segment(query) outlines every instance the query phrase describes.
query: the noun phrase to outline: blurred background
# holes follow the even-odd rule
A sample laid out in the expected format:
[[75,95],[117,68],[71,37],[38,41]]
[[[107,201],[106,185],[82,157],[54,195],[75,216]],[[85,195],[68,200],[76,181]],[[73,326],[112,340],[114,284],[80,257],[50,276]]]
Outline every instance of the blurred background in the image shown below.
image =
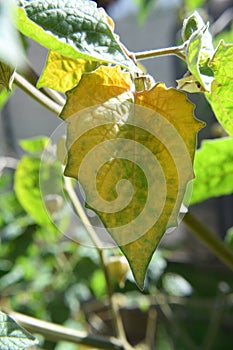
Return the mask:
[[[15,165],[23,153],[19,140],[41,135],[50,136],[61,123],[59,119],[39,105],[16,87],[12,96],[1,112],[0,125],[0,154],[1,158],[0,205],[0,305],[40,318],[101,334],[112,335],[110,315],[105,293],[104,279],[94,249],[89,249],[66,239],[52,229],[39,224],[27,214],[17,199],[12,188]],[[174,232],[165,234],[158,251],[153,258],[147,274],[145,291],[141,294],[135,285],[131,273],[127,274],[124,286],[120,286],[116,280],[112,281],[120,307],[120,311],[129,341],[135,346],[141,343],[149,333],[153,339],[151,348],[161,350],[233,350],[233,284],[232,273],[204,246],[189,231],[182,223]],[[231,24],[233,16],[233,0],[227,0],[156,0],[101,0],[96,3],[103,7],[114,20],[116,27],[115,32],[120,35],[121,40],[130,51],[134,52],[177,45],[181,39],[180,29],[184,18],[197,8],[205,19],[210,21],[210,27],[214,35],[226,36],[232,42],[233,34]],[[229,195],[209,200],[191,207],[192,212],[219,236],[223,239],[233,225],[233,197]],[[142,62],[148,72],[158,81],[164,81],[167,86],[176,86],[176,80],[182,77],[185,72],[185,67],[177,57],[171,56],[146,60]],[[199,133],[198,146],[203,139],[220,137],[224,135],[206,101],[200,94],[193,94],[188,97],[197,105],[195,111],[196,117],[206,122],[207,126]],[[48,51],[30,40],[28,44],[28,56],[39,75],[42,71]],[[69,344],[51,342],[40,337],[42,350],[73,350],[82,348]]]

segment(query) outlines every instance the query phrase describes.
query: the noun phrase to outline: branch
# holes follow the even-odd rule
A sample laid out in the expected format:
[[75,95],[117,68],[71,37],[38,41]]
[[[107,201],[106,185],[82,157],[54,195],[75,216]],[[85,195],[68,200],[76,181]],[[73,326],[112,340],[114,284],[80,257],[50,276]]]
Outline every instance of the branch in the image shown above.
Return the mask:
[[225,263],[229,268],[233,270],[233,253],[231,249],[227,246],[214,234],[204,225],[193,215],[189,212],[184,216],[183,221],[199,239],[209,247],[221,261]]
[[109,338],[96,335],[91,335],[83,331],[79,331],[59,325],[52,323],[43,321],[18,313],[9,311],[8,314],[14,318],[18,323],[29,331],[29,332],[41,334],[47,339],[55,341],[65,341],[97,348],[104,349],[125,350],[125,348],[121,341],[113,337],[109,337]]
[[38,102],[49,110],[57,115],[61,114],[62,108],[62,107],[45,95],[35,87],[17,72],[15,72],[14,75],[14,83],[25,92]]
[[175,55],[184,60],[185,60],[185,56],[184,52],[186,45],[186,43],[183,44],[183,45],[166,48],[152,50],[140,52],[133,53],[135,57],[137,60],[141,60],[151,58],[160,56]]

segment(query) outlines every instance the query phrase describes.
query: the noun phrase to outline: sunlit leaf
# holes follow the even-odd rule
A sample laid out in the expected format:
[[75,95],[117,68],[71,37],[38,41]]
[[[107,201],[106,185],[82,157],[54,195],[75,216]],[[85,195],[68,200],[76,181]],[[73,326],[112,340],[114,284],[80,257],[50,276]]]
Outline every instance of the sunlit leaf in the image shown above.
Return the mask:
[[193,191],[191,200],[191,204],[197,203],[212,197],[216,197],[233,193],[233,138],[227,137],[223,138],[203,141],[200,149],[196,152],[194,164],[195,178],[193,182]]
[[233,118],[232,114],[233,102],[233,98],[232,94],[233,88],[233,44],[226,44],[222,41],[221,41],[215,52],[213,58],[209,64],[214,73],[214,81],[213,81],[210,94],[205,94],[214,112],[216,117],[226,131],[231,135],[233,135]]
[[2,312],[0,312],[0,346],[1,350],[23,350],[38,344],[38,343],[37,339],[16,323],[11,317],[7,315]]
[[55,1],[45,0],[18,0],[18,28],[21,32],[49,49],[57,52],[64,56],[69,57],[74,59],[81,58],[89,60],[110,62],[121,65],[129,69],[138,70],[136,66],[130,58],[126,55],[113,31],[108,19],[97,8],[95,2],[87,0],[80,0],[67,2],[66,0]]
[[[79,180],[85,192],[86,206],[96,212],[128,260],[138,285],[142,288],[144,281],[145,273],[152,255],[167,227],[177,226],[177,218],[183,198],[187,183],[193,177],[192,164],[195,148],[196,133],[202,124],[193,118],[193,105],[186,99],[186,95],[174,89],[168,89],[162,84],[155,85],[151,90],[142,92],[135,95],[130,89],[131,82],[129,74],[121,72],[119,68],[101,67],[92,73],[84,74],[78,86],[67,93],[67,103],[61,115],[68,123],[68,158],[65,174]],[[86,99],[86,91],[90,93],[91,99]]]
[[82,59],[74,59],[67,57],[65,57],[54,51],[50,51],[47,58],[46,65],[38,82],[37,85],[38,88],[44,87],[48,87],[56,90],[61,92],[65,92],[71,89],[77,85],[83,73],[92,71],[96,69],[100,64],[99,62]]
[[198,12],[194,12],[189,18],[184,21],[182,33],[183,33],[183,39],[186,40],[188,39],[188,43],[186,51],[186,60],[188,68],[190,72],[196,79],[201,85],[204,91],[211,91],[211,83],[213,80],[213,73],[211,69],[208,65],[208,63],[214,52],[212,41],[212,37],[209,31],[208,26],[204,22]]

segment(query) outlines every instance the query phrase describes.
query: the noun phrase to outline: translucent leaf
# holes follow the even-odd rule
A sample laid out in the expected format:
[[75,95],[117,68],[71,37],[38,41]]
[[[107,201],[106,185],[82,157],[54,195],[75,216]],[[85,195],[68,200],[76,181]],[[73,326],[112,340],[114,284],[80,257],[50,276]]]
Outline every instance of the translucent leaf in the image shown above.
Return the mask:
[[198,12],[194,12],[189,18],[184,21],[183,30],[183,36],[184,40],[188,39],[188,43],[186,51],[186,60],[188,68],[190,72],[196,79],[201,85],[204,91],[211,91],[211,83],[213,80],[213,73],[211,69],[208,65],[208,63],[214,52],[212,41],[212,37],[209,31],[208,26],[204,22]]
[[[85,192],[86,206],[97,213],[107,229],[128,260],[138,285],[143,286],[146,270],[154,251],[167,227],[175,226],[185,191],[187,183],[193,177],[192,164],[195,148],[196,133],[202,125],[193,118],[193,105],[186,99],[186,95],[174,89],[168,89],[162,84],[158,84],[150,90],[135,94],[130,91],[131,81],[130,75],[121,71],[119,67],[101,67],[90,74],[84,74],[78,86],[67,93],[67,102],[61,115],[68,123],[68,158],[65,175],[73,177],[79,180]],[[86,99],[86,91],[90,93],[91,99]]]
[[203,141],[200,149],[196,151],[194,165],[195,179],[193,182],[193,189],[191,201],[191,204],[197,203],[212,197],[225,195],[233,193],[233,138],[228,137],[214,140],[209,140]]
[[74,59],[81,58],[89,60],[110,62],[115,64],[119,64],[129,69],[138,71],[138,69],[131,59],[126,55],[113,31],[108,19],[97,9],[95,1],[83,0],[72,1],[62,0],[53,2],[49,0],[18,0],[18,29],[24,34],[51,50],[56,51],[62,55]]
[[46,87],[51,88],[61,92],[65,92],[71,89],[77,85],[83,73],[92,71],[96,69],[100,64],[100,62],[93,61],[82,59],[74,59],[67,57],[65,57],[54,51],[50,51],[48,55],[45,67],[39,80],[37,84],[37,88]]
[[216,117],[226,131],[231,135],[233,135],[233,115],[232,117],[233,99],[232,95],[233,87],[233,44],[226,44],[222,41],[221,41],[215,52],[213,57],[209,64],[214,73],[214,81],[213,81],[210,94],[205,94],[214,112]]
[[14,77],[14,69],[7,65],[2,62],[0,62],[0,92],[4,89],[8,89],[6,90],[11,91],[12,87],[12,85]]
[[34,336],[33,336],[15,322],[11,317],[7,315],[2,312],[0,312],[0,349],[3,350],[23,350],[38,344],[38,342]]

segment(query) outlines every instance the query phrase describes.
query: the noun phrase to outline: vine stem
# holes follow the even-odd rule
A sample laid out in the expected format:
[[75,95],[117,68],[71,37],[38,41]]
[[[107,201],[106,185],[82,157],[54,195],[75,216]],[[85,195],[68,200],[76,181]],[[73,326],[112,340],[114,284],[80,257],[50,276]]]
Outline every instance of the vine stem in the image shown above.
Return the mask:
[[114,304],[112,289],[109,275],[107,267],[106,259],[103,248],[101,247],[101,243],[86,214],[76,194],[72,184],[71,178],[65,176],[65,184],[64,186],[67,193],[71,202],[76,213],[80,218],[92,241],[94,245],[97,250],[102,268],[104,275],[107,291],[110,309],[112,314],[113,330],[114,328],[115,336],[118,338],[124,343],[125,348],[129,349],[130,347],[127,341],[121,319],[117,308],[115,302]]
[[91,335],[84,331],[80,331],[70,328],[66,327],[56,324],[44,321],[15,312],[5,310],[8,315],[12,317],[18,322],[26,329],[30,332],[40,334],[44,336],[48,339],[55,341],[65,341],[74,343],[102,349],[126,350],[126,349],[120,340],[113,337],[104,337],[96,335]]
[[221,261],[225,263],[229,268],[233,270],[233,253],[231,249],[227,246],[213,233],[195,217],[192,213],[189,212],[184,216],[183,221],[199,239],[209,247]]
[[14,76],[14,83],[25,92],[34,99],[49,110],[57,115],[59,115],[60,114],[62,110],[62,106],[61,106],[55,102],[50,98],[40,91],[33,85],[21,75],[15,71]]
[[185,56],[184,51],[186,47],[186,43],[184,43],[183,45],[166,48],[152,50],[140,52],[137,52],[133,53],[133,54],[136,59],[136,60],[140,60],[157,57],[160,56],[175,55],[184,60],[185,60]]

